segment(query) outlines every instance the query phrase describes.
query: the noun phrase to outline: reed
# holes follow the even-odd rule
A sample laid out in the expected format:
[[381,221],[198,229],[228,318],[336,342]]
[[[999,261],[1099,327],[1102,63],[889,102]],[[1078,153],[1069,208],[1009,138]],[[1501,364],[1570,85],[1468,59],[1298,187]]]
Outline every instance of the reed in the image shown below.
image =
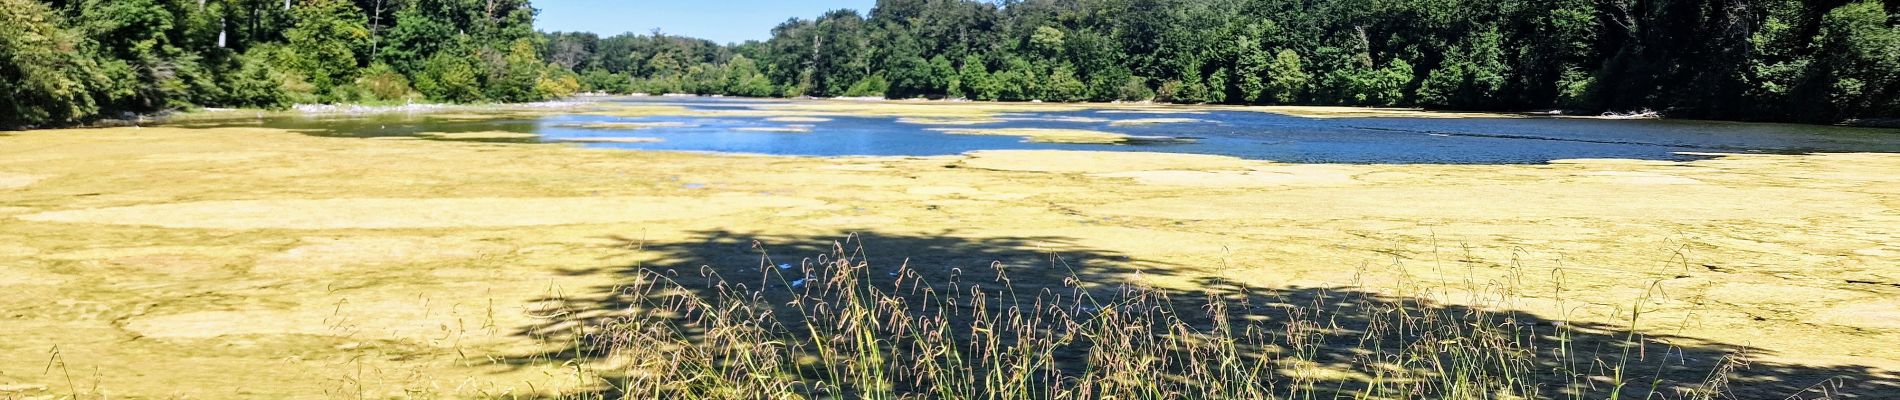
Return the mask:
[[[643,269],[616,292],[628,305],[611,316],[574,325],[564,338],[593,361],[575,364],[576,378],[602,382],[598,390],[572,394],[574,398],[794,399],[799,398],[907,399],[1503,399],[1709,399],[1721,397],[1729,374],[1742,364],[1737,354],[1684,380],[1687,365],[1673,348],[1637,333],[1647,299],[1637,299],[1622,331],[1542,319],[1503,308],[1522,296],[1516,284],[1470,283],[1454,288],[1411,282],[1378,293],[1352,290],[1272,291],[1226,282],[1212,283],[1205,292],[1170,291],[1133,283],[1088,282],[1060,259],[1048,267],[1069,271],[1060,282],[1018,282],[1001,263],[979,271],[925,271],[903,264],[883,268],[863,261],[863,250],[839,244],[827,255],[792,265],[762,255],[758,276],[723,276],[710,266],[694,271]],[[1450,306],[1441,300],[1455,292],[1469,296],[1458,303],[1501,306]],[[558,310],[554,314],[573,315],[584,310]]]

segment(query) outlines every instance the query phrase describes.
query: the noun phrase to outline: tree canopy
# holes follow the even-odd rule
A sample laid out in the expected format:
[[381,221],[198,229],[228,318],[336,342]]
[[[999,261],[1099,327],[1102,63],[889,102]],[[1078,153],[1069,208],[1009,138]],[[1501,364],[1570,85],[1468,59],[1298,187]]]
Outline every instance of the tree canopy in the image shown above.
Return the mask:
[[1562,109],[1583,112],[1655,110],[1682,117],[1832,123],[1855,118],[1900,118],[1900,17],[1900,0],[1478,0],[1011,0],[996,2],[962,0],[881,0],[867,13],[838,9],[810,19],[790,19],[773,30],[770,40],[722,46],[693,39],[661,35],[548,34],[552,59],[567,59],[577,70],[618,86],[588,85],[586,90],[657,93],[680,92],[753,95],[764,91],[682,83],[680,75],[635,66],[662,53],[671,61],[719,71],[738,53],[757,63],[778,96],[959,97],[980,100],[1106,101],[1145,100],[1197,103],[1401,106],[1486,110]]

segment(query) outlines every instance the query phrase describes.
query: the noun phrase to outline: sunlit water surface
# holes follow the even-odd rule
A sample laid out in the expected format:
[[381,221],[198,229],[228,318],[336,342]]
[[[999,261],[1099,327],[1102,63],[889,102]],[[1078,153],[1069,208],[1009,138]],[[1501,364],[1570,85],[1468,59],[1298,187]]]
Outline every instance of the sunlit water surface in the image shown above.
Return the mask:
[[[1317,119],[1251,111],[1211,110],[1179,113],[1121,113],[1087,110],[1063,112],[1006,113],[997,116],[1002,122],[968,126],[945,126],[904,123],[891,116],[826,116],[823,122],[774,122],[763,116],[681,116],[619,117],[575,114],[474,121],[437,118],[424,114],[357,117],[280,117],[247,122],[243,125],[292,129],[315,135],[357,137],[408,136],[431,133],[504,131],[537,134],[539,138],[458,140],[569,143],[590,138],[654,138],[658,141],[635,143],[581,143],[589,147],[641,150],[693,151],[811,156],[915,156],[952,155],[976,150],[1021,149],[1171,152],[1221,155],[1286,162],[1343,163],[1522,164],[1581,158],[1684,160],[1700,158],[1699,153],[1900,152],[1900,130],[1888,129],[1671,120],[1616,120],[1544,118],[1473,118],[1451,119],[1385,117]],[[1034,143],[1020,137],[948,134],[932,128],[1066,128],[1183,139],[1116,144]],[[787,101],[713,98],[649,97],[610,100],[633,105],[680,105],[702,111],[753,109]],[[1114,125],[1113,121],[1149,118],[1191,118],[1199,121],[1142,125]],[[583,128],[591,123],[653,123],[666,126],[620,129]],[[759,130],[809,129],[803,133]]]

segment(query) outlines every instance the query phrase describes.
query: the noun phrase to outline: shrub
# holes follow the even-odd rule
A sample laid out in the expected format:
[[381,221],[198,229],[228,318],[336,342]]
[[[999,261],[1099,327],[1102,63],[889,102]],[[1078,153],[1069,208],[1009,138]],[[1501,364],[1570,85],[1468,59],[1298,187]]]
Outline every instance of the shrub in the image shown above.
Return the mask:
[[601,69],[591,69],[580,75],[579,82],[583,91],[619,94],[625,94],[633,91],[631,78],[624,74],[617,74]]
[[408,79],[402,74],[385,64],[377,63],[360,73],[354,84],[362,93],[362,100],[395,101],[411,99],[415,94]]
[[570,70],[554,65],[550,65],[543,70],[536,84],[536,90],[543,98],[563,98],[579,92],[582,86],[579,81],[579,76]]
[[880,75],[872,75],[864,78],[851,85],[842,96],[849,97],[881,97],[889,90],[889,83]]

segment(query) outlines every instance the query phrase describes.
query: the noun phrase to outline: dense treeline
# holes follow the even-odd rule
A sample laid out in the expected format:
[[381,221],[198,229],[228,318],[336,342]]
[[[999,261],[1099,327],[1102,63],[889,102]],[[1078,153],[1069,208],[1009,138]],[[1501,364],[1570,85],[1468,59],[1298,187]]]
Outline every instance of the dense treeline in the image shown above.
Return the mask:
[[603,37],[586,33],[536,33],[529,0],[0,0],[0,127],[44,126],[188,107],[279,107],[294,103],[412,101],[534,101],[585,91],[765,96],[884,96],[1016,101],[1161,101],[1187,103],[1364,105],[1510,110],[1559,108],[1584,112],[1656,110],[1680,117],[1821,122],[1900,116],[1900,0],[1004,0],[881,0],[869,13],[838,9],[810,19],[791,19],[773,29],[770,40],[727,45],[658,33]]
[[1900,116],[1900,0],[1289,0],[1011,0],[998,3],[963,0],[881,0],[867,15],[844,9],[780,24],[770,40],[721,47],[705,41],[659,35],[549,34],[545,56],[581,73],[586,91],[799,96],[943,97],[1014,101],[1155,100],[1185,103],[1395,105],[1466,109],[1517,110],[1558,108],[1585,112],[1655,110],[1682,117],[1823,122]]
[[0,128],[61,125],[132,114],[193,107],[281,107],[295,103],[343,102],[446,101],[533,101],[569,95],[579,89],[578,75],[540,60],[544,39],[532,27],[535,10],[523,0],[0,0]]

